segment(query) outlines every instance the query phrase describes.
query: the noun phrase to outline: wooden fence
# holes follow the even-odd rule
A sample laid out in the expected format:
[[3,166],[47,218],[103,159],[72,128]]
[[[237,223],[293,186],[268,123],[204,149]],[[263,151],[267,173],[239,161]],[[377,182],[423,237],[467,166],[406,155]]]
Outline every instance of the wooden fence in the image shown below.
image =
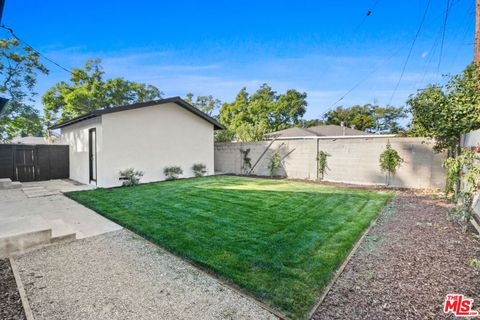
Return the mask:
[[69,177],[69,146],[63,145],[35,145],[13,144],[0,144],[0,178],[9,178],[13,181],[19,181],[23,182],[67,178]]

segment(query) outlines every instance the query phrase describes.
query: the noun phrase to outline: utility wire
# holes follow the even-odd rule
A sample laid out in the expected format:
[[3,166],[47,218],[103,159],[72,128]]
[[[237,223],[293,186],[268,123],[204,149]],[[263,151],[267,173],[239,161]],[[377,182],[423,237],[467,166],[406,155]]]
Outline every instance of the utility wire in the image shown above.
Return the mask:
[[[377,5],[379,1],[380,0],[374,0],[371,7],[368,9],[360,23],[355,28],[353,33],[357,33],[357,32],[363,25],[367,19],[369,17],[372,15],[373,11]],[[353,91],[362,83],[366,80],[369,76],[363,78],[345,93],[336,101],[328,108],[326,112],[330,111],[337,103],[341,101],[349,94]],[[375,66],[378,67],[379,63]]]
[[350,93],[360,86],[363,82],[367,80],[378,71],[378,68],[390,60],[405,48],[405,46],[402,46],[392,54],[388,57],[382,60],[373,67],[371,72],[366,76],[361,79],[345,93],[328,108],[327,112],[329,111],[334,107],[341,101]]
[[448,19],[449,13],[450,4],[450,0],[447,0],[447,4],[446,9],[445,16],[442,29],[443,30],[442,33],[440,49],[439,59],[437,67],[437,73],[439,73],[440,68],[442,59],[444,44],[445,35],[446,31],[446,27]]
[[0,28],[7,30],[11,35],[14,38],[28,47],[37,54],[43,58],[61,69],[70,74],[71,74],[71,70],[67,69],[69,68],[64,67],[58,63],[44,55],[26,42],[17,36],[14,32],[12,28],[6,27],[4,24],[0,25]]
[[428,2],[425,10],[422,17],[421,21],[411,45],[408,53],[402,68],[401,74],[399,79],[389,100],[388,105],[390,105],[393,99],[393,98],[397,91],[401,81],[404,75],[406,68],[407,65],[413,50],[414,46],[423,26],[427,14],[432,0],[428,0]]

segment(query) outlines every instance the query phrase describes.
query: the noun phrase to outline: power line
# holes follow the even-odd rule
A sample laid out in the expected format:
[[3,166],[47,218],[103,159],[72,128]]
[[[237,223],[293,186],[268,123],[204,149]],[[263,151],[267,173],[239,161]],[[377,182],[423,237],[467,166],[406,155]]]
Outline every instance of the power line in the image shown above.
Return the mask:
[[382,60],[373,67],[371,72],[366,76],[361,79],[344,94],[328,108],[326,112],[327,112],[333,108],[338,103],[344,99],[347,95],[353,91],[358,87],[365,81],[367,80],[374,74],[378,71],[378,68],[390,60],[394,57],[406,47],[402,46],[392,54],[386,58]]
[[403,65],[400,77],[389,100],[388,106],[389,105],[390,105],[396,92],[397,92],[398,88],[403,77],[409,60],[413,50],[414,46],[423,26],[429,8],[432,0],[428,0],[428,2],[425,10],[422,17],[421,21],[411,45],[405,61]]
[[446,9],[445,16],[442,29],[443,30],[442,33],[439,58],[437,69],[437,73],[439,73],[440,68],[442,59],[444,44],[445,35],[446,31],[446,27],[448,19],[449,14],[450,0],[447,0],[447,4]]
[[44,55],[26,42],[17,36],[14,32],[12,28],[7,27],[4,25],[0,25],[0,28],[2,28],[8,31],[11,35],[14,38],[28,47],[37,54],[41,57],[58,67],[68,73],[71,74],[71,70],[67,69],[69,68],[64,67],[58,63]]

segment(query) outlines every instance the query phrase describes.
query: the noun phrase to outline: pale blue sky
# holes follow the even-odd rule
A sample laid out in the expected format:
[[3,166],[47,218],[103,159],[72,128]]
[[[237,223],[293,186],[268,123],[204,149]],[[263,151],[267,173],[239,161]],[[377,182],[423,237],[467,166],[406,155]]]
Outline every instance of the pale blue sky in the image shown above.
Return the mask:
[[[244,85],[252,92],[265,81],[280,93],[290,88],[307,92],[309,104],[305,118],[319,118],[337,100],[357,83],[362,83],[339,103],[345,105],[372,103],[387,104],[390,100],[428,0],[389,1],[384,0],[328,1],[156,1],[38,1],[6,0],[3,23],[14,29],[19,36],[46,55],[68,68],[81,67],[87,59],[101,58],[107,77],[121,76],[128,79],[157,85],[167,96],[184,96],[188,91],[198,95],[212,94],[224,101],[231,101]],[[431,0],[429,10],[401,82],[392,100],[392,104],[403,105],[408,95],[432,82],[440,81],[442,73],[459,73],[473,58],[474,0]],[[39,78],[37,91],[41,94],[56,82],[68,79],[68,73],[45,61],[52,73]],[[450,6],[445,32],[442,59],[439,59],[447,2]],[[373,11],[371,15],[366,17],[367,10]]]

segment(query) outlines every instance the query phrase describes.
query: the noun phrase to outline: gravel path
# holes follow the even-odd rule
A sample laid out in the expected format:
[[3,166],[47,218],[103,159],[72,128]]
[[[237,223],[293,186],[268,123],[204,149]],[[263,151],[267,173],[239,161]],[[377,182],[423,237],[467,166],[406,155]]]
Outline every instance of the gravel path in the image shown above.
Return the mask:
[[13,273],[8,259],[0,259],[0,319],[19,320],[26,320],[21,300]]
[[163,252],[159,248],[126,230],[122,230],[65,244],[51,246],[16,257],[20,272],[35,319],[63,320],[74,319],[106,319],[110,320],[123,319],[276,319],[271,314],[237,293],[219,284],[216,280],[179,259]]
[[447,204],[442,200],[438,200],[401,191],[373,228],[312,318],[314,319],[445,319],[442,308],[443,302],[447,293],[461,293],[475,300],[474,307],[480,310],[480,273],[468,264],[471,258],[480,256],[480,242],[470,234],[462,232],[460,227],[446,219]]

